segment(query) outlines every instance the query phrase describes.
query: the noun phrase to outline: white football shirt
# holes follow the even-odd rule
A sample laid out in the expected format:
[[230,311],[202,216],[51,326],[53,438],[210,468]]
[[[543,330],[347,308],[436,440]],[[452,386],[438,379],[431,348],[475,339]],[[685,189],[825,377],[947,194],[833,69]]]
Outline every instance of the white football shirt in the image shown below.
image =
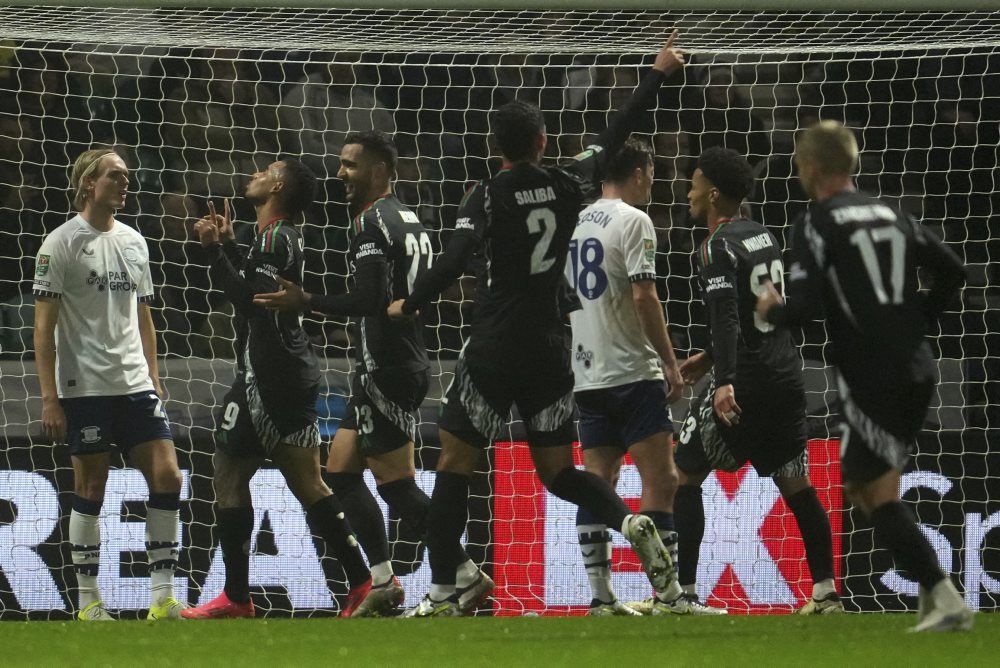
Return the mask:
[[144,238],[136,231],[116,220],[109,232],[100,232],[78,215],[55,230],[45,239],[37,255],[33,289],[34,295],[59,299],[60,303],[56,333],[56,376],[58,395],[64,398],[88,396],[119,396],[153,389],[143,351],[138,324],[138,301],[149,302],[153,298],[148,249]]
[[570,315],[573,335],[573,365],[576,391],[613,387],[644,380],[660,380],[664,378],[659,357],[642,330],[632,298],[632,281],[655,279],[655,233],[650,217],[619,199],[599,199],[581,213],[571,241],[566,270],[567,277],[584,307]]

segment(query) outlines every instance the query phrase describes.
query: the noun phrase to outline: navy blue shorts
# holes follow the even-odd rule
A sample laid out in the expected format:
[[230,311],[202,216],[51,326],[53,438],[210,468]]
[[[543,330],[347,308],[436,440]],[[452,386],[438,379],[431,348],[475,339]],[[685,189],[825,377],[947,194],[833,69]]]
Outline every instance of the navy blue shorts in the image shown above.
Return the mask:
[[575,394],[579,415],[580,442],[583,449],[599,447],[615,447],[625,452],[629,447],[658,433],[674,431],[664,381],[658,380],[646,380],[615,387],[580,391]]
[[127,395],[68,398],[59,399],[67,420],[67,440],[71,455],[81,455],[110,452],[114,444],[126,452],[136,445],[156,440],[173,440],[163,402],[154,391],[150,390]]

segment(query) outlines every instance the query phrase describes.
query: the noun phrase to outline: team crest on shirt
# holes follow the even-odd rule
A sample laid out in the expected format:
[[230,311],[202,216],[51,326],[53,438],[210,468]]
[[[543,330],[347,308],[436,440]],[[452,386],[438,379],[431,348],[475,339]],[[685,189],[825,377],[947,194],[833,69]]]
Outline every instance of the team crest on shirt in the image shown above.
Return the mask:
[[81,428],[80,433],[82,442],[88,444],[92,444],[100,442],[101,438],[101,431],[99,427],[95,426],[89,426],[87,427]]
[[123,251],[123,255],[126,261],[133,263],[137,263],[139,260],[138,255],[134,248],[125,248]]
[[653,263],[655,259],[655,242],[650,239],[643,239],[644,252],[646,263]]
[[38,258],[36,266],[36,276],[43,276],[47,274],[49,269],[50,263],[50,255],[40,254]]

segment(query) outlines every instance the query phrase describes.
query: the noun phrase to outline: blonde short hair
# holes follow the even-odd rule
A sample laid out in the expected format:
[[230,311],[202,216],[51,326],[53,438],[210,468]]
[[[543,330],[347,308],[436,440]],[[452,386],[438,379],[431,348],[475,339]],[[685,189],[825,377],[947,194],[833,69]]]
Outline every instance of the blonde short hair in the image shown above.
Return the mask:
[[815,164],[821,173],[832,175],[853,175],[858,167],[859,151],[854,134],[839,122],[830,120],[820,122],[806,130],[796,143],[795,156],[798,161],[804,160]]
[[84,179],[91,177],[99,176],[98,170],[103,157],[117,153],[113,148],[98,148],[85,151],[74,162],[71,173],[71,185],[74,189],[73,204],[78,211],[82,211],[86,204],[87,192],[84,188]]

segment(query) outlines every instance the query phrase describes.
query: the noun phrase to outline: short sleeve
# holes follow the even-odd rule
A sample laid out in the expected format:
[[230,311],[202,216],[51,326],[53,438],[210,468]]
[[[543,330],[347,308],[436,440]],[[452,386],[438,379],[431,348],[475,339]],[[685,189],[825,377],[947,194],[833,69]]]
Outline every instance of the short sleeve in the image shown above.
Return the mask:
[[142,254],[143,260],[141,274],[139,278],[137,295],[140,302],[145,303],[151,303],[154,299],[154,288],[152,280],[149,258],[148,246],[144,238],[141,240],[142,248]]
[[49,235],[43,243],[36,257],[35,270],[33,280],[33,294],[39,297],[60,298],[64,289],[64,279],[67,267],[67,255],[65,251],[65,246],[60,237]]
[[626,270],[630,281],[654,280],[656,276],[655,266],[656,242],[655,231],[649,217],[641,212],[637,211],[626,219],[623,231],[623,248]]

